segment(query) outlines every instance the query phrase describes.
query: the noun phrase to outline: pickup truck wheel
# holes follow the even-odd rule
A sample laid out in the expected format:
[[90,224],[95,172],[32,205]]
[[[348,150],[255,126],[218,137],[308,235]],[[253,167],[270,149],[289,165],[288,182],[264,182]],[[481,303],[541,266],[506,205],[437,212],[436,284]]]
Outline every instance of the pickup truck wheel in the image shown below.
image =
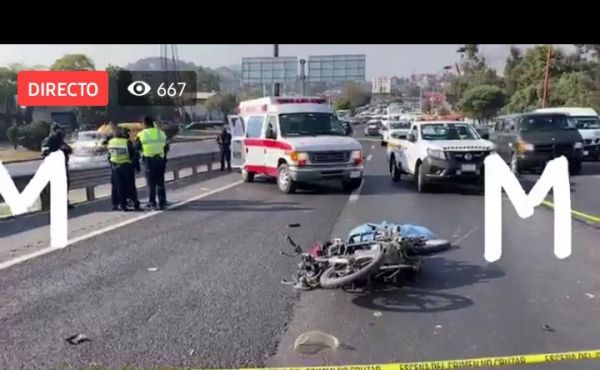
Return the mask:
[[380,144],[382,145],[380,146],[385,146],[388,144],[386,142],[382,140]]
[[242,178],[243,182],[250,183],[248,182],[253,182],[254,180],[255,173],[253,172],[249,172],[244,169],[242,171]]
[[289,168],[287,164],[283,163],[278,167],[277,182],[278,187],[283,193],[290,194],[295,192],[296,184],[292,179],[289,172]]
[[363,180],[361,178],[359,179],[355,179],[347,180],[342,182],[342,185],[344,192],[349,192],[353,191],[357,189],[361,186]]
[[393,182],[399,182],[401,178],[401,173],[396,162],[395,157],[392,157],[390,163],[390,172],[391,178]]
[[417,192],[422,193],[426,192],[427,184],[425,176],[425,174],[422,170],[422,165],[418,164],[416,168],[416,172],[415,177],[416,175],[417,188]]

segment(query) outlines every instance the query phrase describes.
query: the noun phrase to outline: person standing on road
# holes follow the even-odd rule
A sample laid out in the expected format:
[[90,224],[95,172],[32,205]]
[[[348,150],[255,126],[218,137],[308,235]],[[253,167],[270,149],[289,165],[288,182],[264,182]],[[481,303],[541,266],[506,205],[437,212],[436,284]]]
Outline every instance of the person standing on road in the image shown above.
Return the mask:
[[230,149],[232,137],[226,128],[227,127],[223,127],[221,134],[217,137],[217,141],[220,149],[221,155],[221,161],[220,159],[221,167],[221,171],[224,171],[225,167],[225,161],[227,162],[227,166],[228,170],[231,170],[231,151]]
[[149,206],[156,209],[156,196],[158,195],[159,208],[162,210],[166,208],[165,174],[166,164],[166,158],[169,148],[166,135],[161,129],[155,126],[153,119],[149,117],[144,117],[144,123],[145,129],[141,131],[137,134],[136,145],[136,150],[142,154],[142,160],[144,164],[147,184],[149,189]]
[[[64,132],[60,126],[56,123],[51,124],[51,130],[49,136],[45,138],[42,142],[42,157],[45,158],[51,153],[60,150],[62,151],[65,157],[65,165],[67,180],[67,190],[70,185],[69,162],[69,155],[72,154],[72,148],[66,142],[64,136]],[[73,209],[75,207],[69,203],[68,206],[69,209]]]
[[128,206],[129,198],[133,203],[135,210],[140,210],[140,204],[137,195],[137,190],[135,184],[135,173],[140,171],[139,161],[133,145],[129,139],[129,133],[125,130],[119,129],[116,133],[116,137],[111,138],[108,144],[108,155],[111,166],[111,177],[114,179],[112,193],[117,195],[113,202],[113,210],[119,209],[114,205],[117,199],[122,211],[129,211]]

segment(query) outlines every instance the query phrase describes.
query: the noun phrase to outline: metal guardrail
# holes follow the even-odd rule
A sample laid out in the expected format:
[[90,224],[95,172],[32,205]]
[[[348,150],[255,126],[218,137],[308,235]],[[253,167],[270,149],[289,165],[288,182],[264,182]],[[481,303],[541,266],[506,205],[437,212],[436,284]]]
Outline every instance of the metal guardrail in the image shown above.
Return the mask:
[[[96,199],[95,188],[102,185],[110,184],[111,180],[111,168],[108,166],[83,169],[74,169],[70,170],[70,186],[68,190],[85,189],[86,197],[86,201],[91,201]],[[206,166],[207,171],[212,171],[213,167],[220,159],[218,151],[171,158],[167,159],[166,173],[173,173],[173,181],[179,179],[181,170],[191,169],[192,175],[197,175],[199,166]],[[12,178],[18,190],[22,192],[32,178],[33,174],[18,176]],[[40,196],[42,210],[49,210],[49,186],[47,186]],[[0,202],[4,201],[0,195]]]

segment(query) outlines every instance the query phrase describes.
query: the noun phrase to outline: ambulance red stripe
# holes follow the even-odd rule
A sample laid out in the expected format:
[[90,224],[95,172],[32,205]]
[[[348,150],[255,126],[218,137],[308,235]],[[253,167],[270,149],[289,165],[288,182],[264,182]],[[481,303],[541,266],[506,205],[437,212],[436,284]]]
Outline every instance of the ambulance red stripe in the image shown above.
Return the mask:
[[275,140],[269,139],[251,139],[248,138],[244,139],[244,146],[253,146],[271,148],[286,150],[293,150],[293,148],[290,144],[283,142]]

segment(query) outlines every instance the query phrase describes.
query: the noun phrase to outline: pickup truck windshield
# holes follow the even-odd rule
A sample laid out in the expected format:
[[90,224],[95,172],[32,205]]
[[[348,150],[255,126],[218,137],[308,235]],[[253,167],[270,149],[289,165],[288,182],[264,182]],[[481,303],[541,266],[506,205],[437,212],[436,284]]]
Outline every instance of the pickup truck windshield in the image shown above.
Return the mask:
[[345,131],[340,121],[334,114],[328,113],[313,113],[307,112],[305,113],[300,113],[280,114],[279,118],[281,134],[283,137],[294,136],[307,136],[330,135],[345,136]]
[[580,117],[571,117],[572,124],[578,129],[600,129],[600,118],[596,117],[588,116],[584,116]]
[[423,124],[421,127],[421,135],[423,140],[476,140],[480,138],[476,131],[468,124]]
[[537,115],[523,118],[520,124],[521,131],[533,132],[538,131],[570,130],[576,129],[571,119],[564,115]]

